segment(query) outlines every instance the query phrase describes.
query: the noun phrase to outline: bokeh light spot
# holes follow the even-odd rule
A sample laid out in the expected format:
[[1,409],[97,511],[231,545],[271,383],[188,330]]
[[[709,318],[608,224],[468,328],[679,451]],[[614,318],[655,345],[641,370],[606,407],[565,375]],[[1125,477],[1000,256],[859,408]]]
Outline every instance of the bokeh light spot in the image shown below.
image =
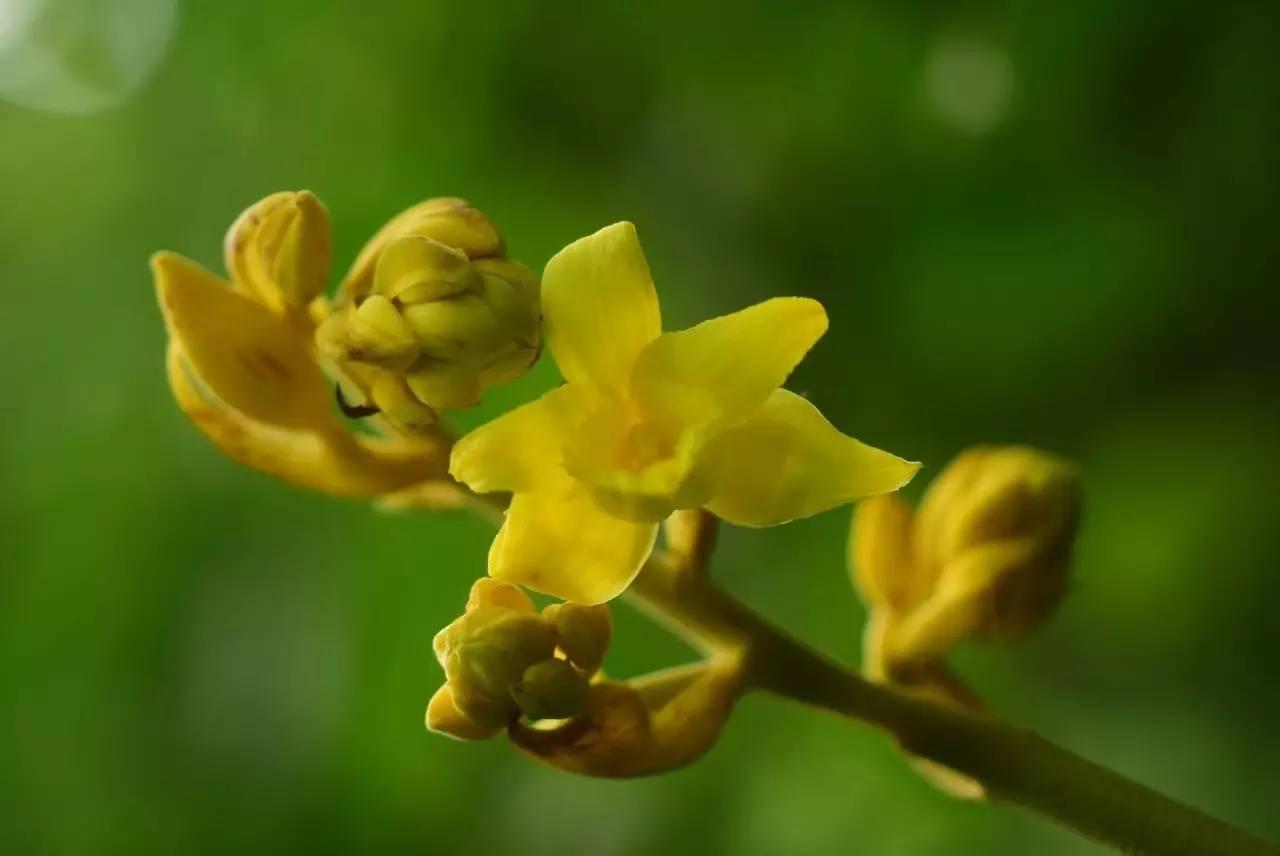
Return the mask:
[[0,0],[0,98],[28,108],[63,114],[90,114],[117,105],[139,89],[156,71],[167,52],[177,21],[177,0]]

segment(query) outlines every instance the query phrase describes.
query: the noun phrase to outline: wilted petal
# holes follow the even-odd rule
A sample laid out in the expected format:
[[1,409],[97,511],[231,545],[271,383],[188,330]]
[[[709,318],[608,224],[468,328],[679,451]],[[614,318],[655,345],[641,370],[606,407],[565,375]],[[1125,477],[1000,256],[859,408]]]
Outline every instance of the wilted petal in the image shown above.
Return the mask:
[[749,420],[712,440],[708,450],[708,477],[715,492],[706,508],[729,522],[746,526],[769,526],[804,517],[870,496],[898,489],[909,481],[920,466],[862,443],[837,431],[808,400],[779,388]]

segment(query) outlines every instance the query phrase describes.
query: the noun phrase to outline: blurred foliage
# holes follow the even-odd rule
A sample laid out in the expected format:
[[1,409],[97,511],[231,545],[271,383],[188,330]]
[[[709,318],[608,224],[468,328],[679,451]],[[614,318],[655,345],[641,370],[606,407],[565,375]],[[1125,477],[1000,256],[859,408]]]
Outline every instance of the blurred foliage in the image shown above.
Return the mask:
[[[1072,594],[1050,628],[1017,650],[966,650],[958,667],[998,710],[1143,780],[1274,839],[1276,818],[1280,543],[1272,488],[1280,471],[1274,289],[1280,185],[1280,7],[1264,4],[965,3],[570,4],[187,1],[155,76],[112,109],[71,116],[5,102],[32,0],[0,2],[0,266],[5,278],[0,379],[8,403],[0,432],[0,850],[13,853],[478,852],[631,854],[655,852],[1082,853],[1089,845],[1011,808],[960,805],[931,790],[878,734],[768,699],[748,699],[711,755],[686,771],[652,780],[597,783],[539,768],[500,742],[466,747],[425,733],[421,711],[440,679],[429,640],[461,607],[491,534],[472,518],[391,516],[290,490],[222,459],[173,408],[161,373],[164,336],[144,261],[162,247],[220,267],[220,236],[240,209],[271,191],[309,187],[331,207],[342,261],[389,215],[427,195],[464,194],[498,221],[516,256],[538,267],[562,244],[622,217],[638,222],[672,327],[777,294],[810,294],[828,305],[833,329],[791,381],[844,430],[937,468],[975,441],[1034,443],[1082,462],[1088,507]],[[727,532],[715,569],[734,591],[813,642],[857,662],[862,613],[842,569],[845,512],[773,530]],[[610,671],[625,675],[687,656],[680,646],[622,607]],[[464,419],[470,425],[555,383],[547,362]],[[100,24],[104,3],[52,0],[84,8]],[[121,3],[139,15],[161,14],[154,2]],[[128,32],[114,16],[100,39]]]

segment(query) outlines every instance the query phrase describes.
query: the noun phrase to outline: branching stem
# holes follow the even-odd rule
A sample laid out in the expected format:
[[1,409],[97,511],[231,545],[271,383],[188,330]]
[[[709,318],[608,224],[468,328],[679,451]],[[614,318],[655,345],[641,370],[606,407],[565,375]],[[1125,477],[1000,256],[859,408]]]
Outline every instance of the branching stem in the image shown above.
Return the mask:
[[647,612],[709,654],[734,650],[746,659],[749,686],[876,726],[891,735],[905,750],[980,780],[991,797],[1030,808],[1096,840],[1123,851],[1158,856],[1276,856],[1280,849],[1228,824],[1078,756],[1029,731],[986,716],[937,705],[870,682],[788,635],[715,586],[705,574],[687,574],[661,554],[655,554],[632,586],[630,595]]

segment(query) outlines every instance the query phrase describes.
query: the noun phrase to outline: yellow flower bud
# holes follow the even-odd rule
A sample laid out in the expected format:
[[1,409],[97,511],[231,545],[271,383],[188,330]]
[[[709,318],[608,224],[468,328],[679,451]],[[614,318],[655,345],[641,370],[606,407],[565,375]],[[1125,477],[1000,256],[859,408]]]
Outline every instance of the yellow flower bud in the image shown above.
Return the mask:
[[[977,448],[959,457],[935,482],[921,504],[916,529],[915,550],[922,565],[937,569],[932,607],[920,614],[965,635],[1007,638],[1022,635],[1040,625],[1057,605],[1065,591],[1070,552],[1080,516],[1081,494],[1077,469],[1061,458],[1027,447]],[[929,630],[924,626],[915,629],[927,638]],[[920,648],[929,647],[922,637]]]
[[553,658],[530,665],[524,672],[520,681],[511,687],[511,695],[525,716],[533,720],[568,718],[581,713],[587,706],[588,686],[586,678],[567,661],[562,659]]
[[[854,515],[849,554],[855,587],[871,608],[863,645],[864,672],[873,680],[887,682],[938,703],[979,710],[982,702],[943,662],[944,655],[957,644],[977,638],[1010,638],[1033,630],[1048,617],[1065,591],[1070,551],[1079,519],[1081,497],[1077,472],[1070,463],[1049,454],[1025,447],[979,448],[962,453],[932,482],[917,513],[896,496],[878,496],[861,504]],[[981,784],[953,770],[917,758],[917,767],[938,786],[958,797],[977,800],[986,794]]]
[[465,200],[454,198],[437,198],[424,201],[399,214],[378,231],[360,252],[339,289],[335,305],[343,307],[360,302],[372,289],[375,268],[384,249],[395,240],[408,236],[426,237],[460,251],[473,260],[503,257],[505,246],[493,223],[481,212],[471,207]]
[[940,656],[956,644],[970,638],[1010,638],[1031,631],[1049,616],[1065,590],[1070,550],[1079,519],[1080,489],[1075,467],[1054,455],[1023,447],[971,449],[960,456],[935,479],[915,516],[902,501],[884,496],[866,503],[856,512],[850,552],[856,584],[865,599],[883,614],[878,647],[889,669],[906,662],[925,662]]
[[331,257],[330,225],[327,211],[315,196],[306,191],[276,193],[251,206],[235,222],[228,233],[225,246],[226,264],[235,285],[272,308],[304,307],[322,292]]
[[555,631],[537,615],[506,610],[478,610],[464,616],[452,625],[453,634],[444,645],[443,667],[458,709],[475,722],[490,727],[503,726],[517,714],[517,706],[509,691],[522,677],[526,668],[533,663],[550,658],[555,650]]
[[[335,305],[339,307],[317,333],[319,351],[348,369],[347,374],[368,387],[366,397],[382,410],[372,390],[386,373],[401,378],[413,399],[434,412],[477,405],[484,387],[518,377],[536,361],[540,346],[539,290],[533,273],[517,262],[501,257],[503,244],[487,218],[456,199],[427,202],[393,220],[366,246],[341,289]],[[394,424],[409,428],[392,411],[382,411]]]
[[433,643],[435,653],[444,670],[453,703],[466,719],[484,728],[500,728],[518,715],[519,711],[510,689],[523,679],[526,669],[533,664],[553,657],[556,645],[556,631],[552,624],[536,613],[529,598],[513,586],[490,580],[481,580],[473,587],[464,614],[438,633]]
[[500,731],[500,727],[490,728],[479,725],[463,714],[456,706],[450,686],[446,684],[439,688],[428,703],[425,719],[426,726],[430,731],[452,737],[459,740],[472,741],[488,739]]
[[612,620],[608,606],[604,604],[592,605],[573,603],[561,603],[549,606],[543,610],[543,617],[554,624],[558,633],[559,647],[572,663],[587,674],[594,674],[600,667],[611,640],[612,630]]

